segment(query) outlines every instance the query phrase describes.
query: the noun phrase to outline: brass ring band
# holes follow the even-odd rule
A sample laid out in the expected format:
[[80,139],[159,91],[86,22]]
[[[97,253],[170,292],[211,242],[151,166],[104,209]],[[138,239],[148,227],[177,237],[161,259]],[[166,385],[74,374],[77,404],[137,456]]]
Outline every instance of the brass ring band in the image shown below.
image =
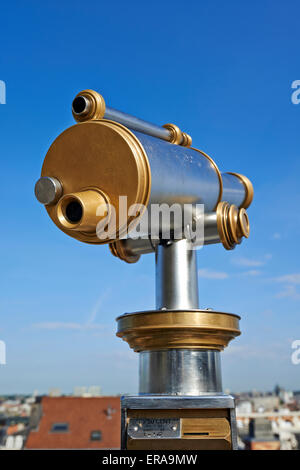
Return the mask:
[[226,220],[225,212],[229,210],[229,204],[226,202],[220,202],[217,207],[216,211],[217,221],[217,227],[221,243],[222,243],[225,249],[230,250],[234,247],[230,244],[230,241],[229,241],[225,230]]
[[244,185],[246,194],[244,200],[240,206],[246,209],[249,207],[253,199],[254,193],[254,191],[253,186],[251,182],[246,176],[236,173],[232,172],[228,172],[228,174],[235,176],[240,179],[240,180],[243,184]]
[[230,250],[234,249],[236,245],[241,243],[243,237],[247,238],[249,237],[250,227],[248,216],[244,208],[239,209],[234,205],[230,206],[228,202],[223,201],[218,204],[216,211],[217,228],[221,243],[222,243],[225,249]]
[[166,123],[168,124],[163,125],[164,128],[170,131],[171,137],[169,142],[178,145],[186,147],[190,147],[192,144],[192,140],[191,136],[186,133],[181,131],[179,127],[174,124],[170,123]]
[[239,210],[238,209],[235,205],[231,205],[228,212],[228,221],[231,229],[230,231],[232,242],[236,244],[240,244],[242,239],[238,237],[237,230],[237,226],[239,214]]
[[215,208],[212,210],[216,210],[217,207],[220,202],[221,202],[223,193],[223,182],[221,174],[217,165],[211,157],[201,150],[191,147],[191,149],[196,151],[200,153],[208,159],[214,168],[217,174],[219,181],[219,195]]
[[221,351],[228,345],[229,341],[240,335],[239,324],[239,316],[227,313],[202,310],[173,311],[169,310],[149,311],[123,315],[117,318],[118,327],[117,336],[121,338],[128,343],[131,348],[138,352],[140,351],[174,349],[211,349]]
[[178,126],[177,126],[174,124],[168,123],[164,125],[163,126],[161,126],[170,131],[171,137],[170,143],[177,144],[175,145],[180,145],[182,141],[182,133]]
[[246,210],[243,208],[241,208],[238,215],[238,225],[240,229],[241,235],[247,238],[249,237],[250,229],[249,219]]
[[109,244],[109,248],[112,254],[122,260],[130,264],[136,263],[140,259],[140,255],[134,254],[129,253],[124,246],[125,246],[121,239],[116,241]]
[[182,140],[181,146],[187,147],[191,147],[192,143],[192,137],[188,134],[184,132],[182,132],[182,136],[183,142]]

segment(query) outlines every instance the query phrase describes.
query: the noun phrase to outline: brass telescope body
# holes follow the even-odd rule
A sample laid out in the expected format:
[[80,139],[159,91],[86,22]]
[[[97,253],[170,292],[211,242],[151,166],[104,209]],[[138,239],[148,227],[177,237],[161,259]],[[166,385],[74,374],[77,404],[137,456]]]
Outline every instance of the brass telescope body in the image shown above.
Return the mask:
[[[220,363],[220,353],[239,333],[239,316],[199,308],[195,245],[220,243],[230,251],[251,233],[246,210],[253,200],[253,188],[249,179],[237,173],[221,173],[213,159],[204,152],[192,147],[192,138],[172,123],[160,127],[108,107],[100,94],[92,90],[84,90],[74,98],[72,110],[73,116],[77,123],[60,134],[48,150],[35,191],[38,200],[43,203],[50,217],[60,230],[81,242],[93,244],[108,244],[112,254],[127,263],[136,263],[142,254],[156,253],[156,285],[157,293],[156,310],[124,314],[117,318],[118,334],[140,357],[140,398],[131,397],[122,401],[122,448],[178,448],[184,449],[207,448],[236,448],[234,404],[233,399],[222,394]],[[159,225],[159,238],[152,237],[150,230],[138,239],[131,237],[132,230],[140,225],[153,205],[169,205],[178,204],[181,208],[191,204],[193,224],[200,220],[205,228],[201,237],[192,243],[183,236],[181,240],[163,239]],[[173,435],[168,428],[161,431],[165,447],[157,444],[157,436],[147,440],[139,426],[151,426],[150,417],[164,428],[166,417],[174,420]],[[204,204],[204,212],[198,211],[198,204]],[[126,211],[121,200],[126,196]],[[127,207],[134,207],[136,211],[127,211]],[[167,401],[161,401],[163,396],[168,397]]]
[[[90,90],[86,90],[74,99],[84,99],[88,104],[87,111],[80,114],[73,113],[79,123],[64,131],[52,144],[45,158],[42,170],[42,177],[37,184],[36,189],[48,179],[59,183],[60,191],[45,206],[53,222],[65,233],[83,242],[96,244],[113,243],[127,236],[128,230],[132,230],[139,222],[144,212],[143,208],[155,204],[204,204],[206,212],[215,212],[222,198],[226,193],[228,203],[240,210],[248,208],[253,196],[253,187],[247,178],[236,173],[221,174],[215,162],[205,152],[186,146],[191,144],[191,138],[174,125],[168,124],[162,128],[169,133],[169,142],[126,127],[118,122],[104,119],[105,109],[104,99],[97,93]],[[115,209],[116,230],[104,239],[98,237],[97,224],[103,220],[103,231],[111,219],[110,206]],[[226,213],[218,215],[218,228],[220,239],[226,249],[230,249],[237,243],[235,235],[231,241],[224,233],[224,221],[227,217]],[[142,210],[135,215],[127,215],[123,213],[119,203],[120,196],[126,196],[128,208],[137,204]],[[70,207],[65,205],[66,201],[73,205],[74,211],[77,202],[77,217],[71,219],[67,217]],[[237,213],[231,220],[231,227],[238,224]],[[118,255],[122,250],[115,247],[112,252]],[[98,216],[95,209],[100,205],[101,209]]]

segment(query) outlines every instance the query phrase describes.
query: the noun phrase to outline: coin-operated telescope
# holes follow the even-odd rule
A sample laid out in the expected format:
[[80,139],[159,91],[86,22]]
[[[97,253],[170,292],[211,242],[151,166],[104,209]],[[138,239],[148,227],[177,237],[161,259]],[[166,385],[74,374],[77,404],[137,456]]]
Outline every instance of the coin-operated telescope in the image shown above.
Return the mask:
[[82,242],[94,244],[109,244],[112,254],[129,263],[137,262],[141,255],[155,252],[156,266],[156,310],[127,313],[117,318],[118,329],[117,335],[127,342],[139,355],[139,395],[122,397],[122,449],[234,449],[237,445],[234,399],[222,393],[220,353],[232,339],[239,335],[239,317],[233,314],[199,308],[196,257],[195,247],[220,242],[229,251],[249,235],[249,223],[246,210],[253,198],[252,184],[246,177],[236,173],[220,173],[216,163],[203,151],[192,148],[192,138],[172,123],[160,127],[108,107],[100,94],[91,90],[84,90],[75,97],[72,107],[73,116],[78,123],[63,132],[52,144],[44,160],[41,177],[35,185],[36,198],[44,205],[51,219],[66,234]]

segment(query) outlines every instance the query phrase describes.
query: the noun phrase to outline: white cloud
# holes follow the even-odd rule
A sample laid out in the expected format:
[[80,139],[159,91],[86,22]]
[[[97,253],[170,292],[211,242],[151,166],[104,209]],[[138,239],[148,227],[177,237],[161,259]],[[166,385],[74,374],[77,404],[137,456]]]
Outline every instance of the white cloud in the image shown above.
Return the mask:
[[245,276],[250,276],[252,277],[257,276],[261,274],[261,271],[260,270],[256,270],[252,269],[254,270],[249,270],[242,273]]
[[230,276],[225,272],[219,271],[214,271],[209,269],[203,268],[205,269],[199,269],[198,271],[198,275],[200,278],[213,279],[217,279],[221,280],[226,279]]
[[87,322],[88,325],[92,325],[95,320],[98,313],[105,300],[110,296],[112,290],[113,289],[109,288],[101,294],[91,311],[90,314],[89,318]]
[[290,298],[296,300],[300,299],[300,295],[297,291],[295,285],[286,285],[283,289],[283,290],[277,293],[276,296],[278,298]]
[[281,238],[281,234],[277,232],[275,232],[272,237],[273,240],[280,240]]
[[263,257],[262,259],[257,259],[242,257],[236,258],[232,260],[232,263],[238,266],[251,268],[264,266],[272,257],[272,253],[266,253]]
[[242,257],[241,257],[233,260],[231,261],[235,264],[239,266],[248,267],[256,267],[263,266],[265,263],[265,261],[258,260]]
[[94,323],[96,317],[99,312],[100,308],[111,292],[111,288],[108,288],[106,291],[102,292],[91,311],[89,316],[87,322],[83,323],[69,322],[45,322],[33,324],[33,327],[36,328],[50,330],[76,330],[80,331],[97,330],[101,330],[106,327],[101,324]]
[[127,361],[133,361],[136,363],[138,359],[138,355],[134,353],[135,352],[130,349],[125,349],[127,350],[121,349],[123,350],[115,350],[109,351],[106,353],[101,352],[101,356],[107,358],[112,359],[114,363],[118,363],[123,362],[127,363]]
[[100,324],[84,324],[68,322],[41,322],[43,323],[39,323],[33,324],[34,329],[35,328],[51,330],[65,329],[70,330],[86,330],[103,329],[104,326]]
[[280,362],[289,360],[291,351],[288,341],[284,338],[279,346],[277,343],[265,344],[256,343],[252,344],[242,345],[237,345],[231,344],[222,353],[225,357],[232,358],[230,357],[246,360],[253,358],[261,361],[264,360],[280,361]]
[[295,285],[300,284],[300,273],[292,273],[294,274],[290,274],[274,278],[275,281],[282,283],[286,283]]
[[279,292],[276,295],[277,298],[290,298],[295,300],[299,300],[300,299],[300,295],[297,291],[297,287],[296,286],[300,285],[300,273],[291,273],[293,274],[289,274],[277,277],[272,279],[272,281],[278,283],[283,284],[283,289]]

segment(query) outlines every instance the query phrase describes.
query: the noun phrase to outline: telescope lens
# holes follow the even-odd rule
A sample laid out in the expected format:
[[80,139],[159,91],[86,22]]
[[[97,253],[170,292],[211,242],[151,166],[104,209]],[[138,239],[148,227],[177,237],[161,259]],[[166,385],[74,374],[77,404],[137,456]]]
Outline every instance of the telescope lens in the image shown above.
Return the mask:
[[65,213],[66,217],[70,223],[78,223],[81,219],[83,214],[83,210],[81,204],[77,201],[72,201],[66,206],[65,211]]
[[81,114],[87,111],[87,101],[84,97],[80,96],[78,97],[76,97],[73,101],[72,107],[75,114]]

